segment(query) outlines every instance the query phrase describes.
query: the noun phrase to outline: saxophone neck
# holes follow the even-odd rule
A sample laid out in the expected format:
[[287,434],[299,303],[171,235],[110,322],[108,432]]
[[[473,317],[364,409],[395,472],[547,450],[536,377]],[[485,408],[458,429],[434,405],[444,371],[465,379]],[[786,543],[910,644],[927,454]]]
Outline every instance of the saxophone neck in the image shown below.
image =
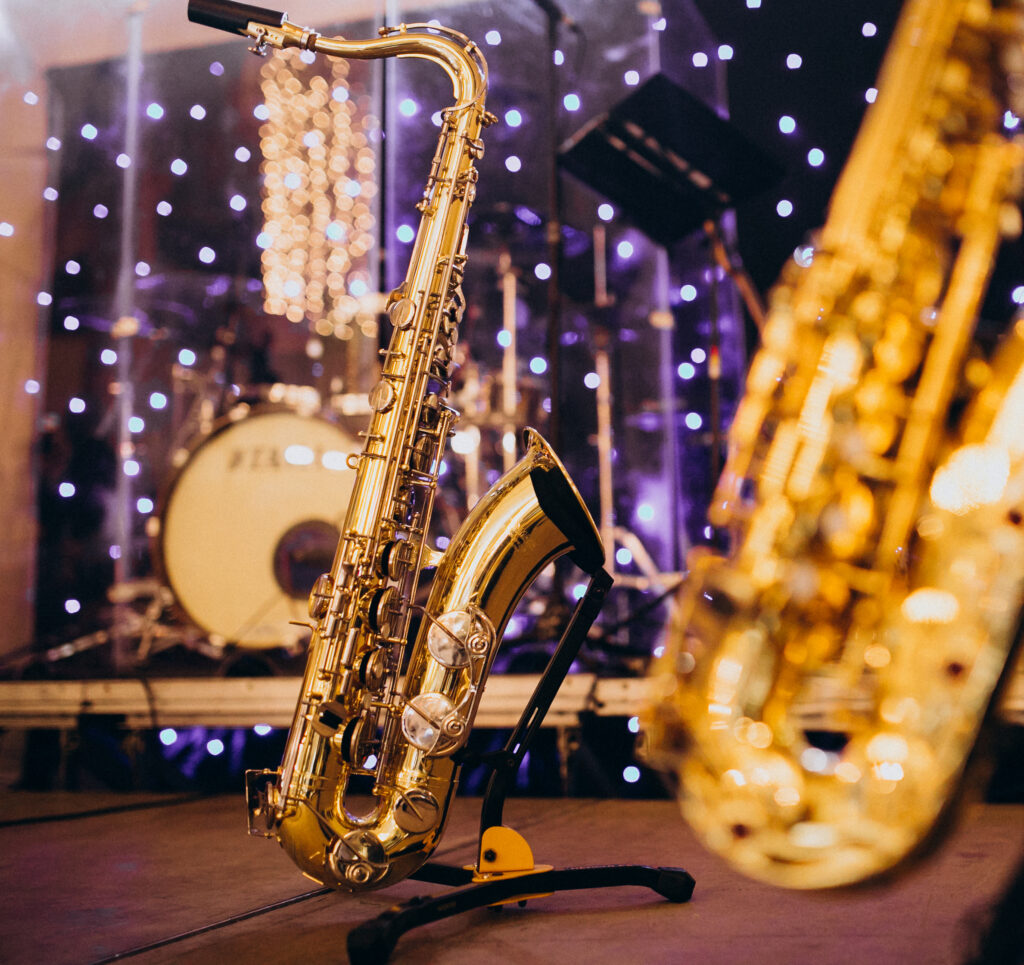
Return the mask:
[[262,55],[268,48],[281,49],[292,47],[346,59],[418,58],[435,62],[446,72],[452,83],[456,110],[474,105],[482,108],[487,86],[487,64],[477,45],[463,34],[449,28],[424,24],[402,24],[396,27],[381,27],[377,38],[362,40],[323,37],[311,29],[289,22],[285,13],[229,0],[190,0],[187,14],[191,21],[248,37],[254,42],[249,50]]

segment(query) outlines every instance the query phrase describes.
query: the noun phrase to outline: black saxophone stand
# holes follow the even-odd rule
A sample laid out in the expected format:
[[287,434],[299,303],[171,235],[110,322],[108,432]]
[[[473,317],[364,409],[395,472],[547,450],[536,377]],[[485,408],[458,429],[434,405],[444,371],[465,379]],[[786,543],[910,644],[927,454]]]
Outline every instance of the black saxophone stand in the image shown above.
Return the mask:
[[683,869],[637,865],[596,866],[560,869],[535,865],[530,847],[519,833],[501,824],[504,803],[529,746],[598,613],[613,580],[603,567],[593,574],[586,592],[579,602],[518,723],[502,751],[485,759],[492,769],[481,808],[480,836],[475,867],[461,868],[428,861],[412,878],[456,887],[452,890],[434,898],[413,898],[356,927],[348,934],[347,947],[350,965],[376,965],[386,962],[398,939],[408,930],[477,908],[547,896],[553,892],[632,885],[649,888],[671,902],[688,902],[696,885],[693,877]]

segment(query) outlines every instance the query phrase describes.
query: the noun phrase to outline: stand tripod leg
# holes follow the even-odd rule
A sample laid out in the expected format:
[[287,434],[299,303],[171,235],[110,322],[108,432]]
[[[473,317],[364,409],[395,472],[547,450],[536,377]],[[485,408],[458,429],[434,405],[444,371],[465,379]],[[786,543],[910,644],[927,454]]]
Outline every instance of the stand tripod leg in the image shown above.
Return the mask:
[[517,725],[493,767],[481,809],[481,831],[475,868],[459,868],[428,862],[413,875],[414,879],[449,885],[462,885],[435,898],[414,898],[351,930],[346,941],[351,965],[378,965],[386,961],[399,938],[410,929],[477,908],[549,895],[553,892],[633,885],[649,888],[673,903],[688,902],[696,885],[692,876],[683,869],[637,865],[618,865],[560,869],[534,866],[529,846],[514,830],[500,826],[504,802],[530,742],[541,723],[597,615],[613,580],[602,567],[592,574],[590,582]]
[[354,928],[348,935],[347,948],[351,965],[379,965],[387,959],[400,937],[412,928],[459,914],[473,909],[533,895],[537,893],[634,885],[651,889],[671,902],[680,903],[688,901],[694,891],[695,881],[684,869],[631,865],[551,870],[467,886],[431,899],[414,899]]

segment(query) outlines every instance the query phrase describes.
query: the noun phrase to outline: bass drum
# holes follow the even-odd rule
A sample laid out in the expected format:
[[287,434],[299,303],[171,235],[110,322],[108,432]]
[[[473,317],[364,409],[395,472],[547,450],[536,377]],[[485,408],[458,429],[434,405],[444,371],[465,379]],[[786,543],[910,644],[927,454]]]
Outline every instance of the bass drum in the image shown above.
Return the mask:
[[361,450],[356,440],[337,425],[319,417],[300,415],[288,409],[243,409],[239,416],[231,417],[190,450],[183,465],[170,484],[157,521],[156,550],[162,574],[188,618],[209,634],[212,643],[258,648],[297,645],[306,632],[289,621],[308,622],[307,597],[316,578],[331,567],[356,474],[348,464],[349,456]]

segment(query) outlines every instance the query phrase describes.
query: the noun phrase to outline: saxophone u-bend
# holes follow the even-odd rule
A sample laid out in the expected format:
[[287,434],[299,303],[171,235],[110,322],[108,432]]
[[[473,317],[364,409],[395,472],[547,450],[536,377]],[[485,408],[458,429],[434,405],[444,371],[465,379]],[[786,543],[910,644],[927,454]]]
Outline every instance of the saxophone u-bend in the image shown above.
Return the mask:
[[[307,877],[350,892],[381,887],[411,875],[429,856],[439,840],[457,784],[460,749],[466,744],[505,625],[531,583],[550,562],[566,554],[589,575],[601,570],[605,554],[592,518],[560,461],[536,431],[525,430],[526,454],[476,505],[442,554],[427,547],[426,538],[444,447],[457,414],[446,402],[455,344],[464,304],[461,285],[466,259],[466,217],[476,191],[475,161],[483,156],[482,129],[495,119],[485,110],[486,64],[476,45],[457,32],[420,24],[381,29],[381,37],[365,41],[328,39],[286,21],[281,14],[223,0],[191,0],[189,19],[250,37],[255,49],[295,47],[345,58],[415,57],[438,63],[452,81],[454,104],[442,113],[441,132],[419,209],[422,217],[404,282],[388,297],[387,310],[393,329],[379,381],[370,394],[371,419],[355,467],[355,482],[331,571],[318,578],[309,599],[312,634],[301,692],[279,771],[247,773],[250,832],[276,838]],[[418,578],[426,568],[436,568],[426,605],[414,615]],[[413,643],[407,646],[413,615],[421,616]]]
[[901,17],[869,112],[837,188],[811,265],[790,264],[772,295],[768,317],[730,433],[730,453],[708,516],[735,536],[730,558],[705,557],[691,572],[651,678],[652,700],[644,716],[648,759],[677,776],[683,812],[707,844],[753,876],[784,886],[814,888],[849,884],[886,873],[933,842],[959,792],[981,728],[1020,647],[1024,567],[1024,321],[1018,321],[994,357],[971,341],[998,244],[1019,229],[1023,145],[1006,131],[1006,111],[1021,117],[1024,6],[1017,0],[909,0]]

